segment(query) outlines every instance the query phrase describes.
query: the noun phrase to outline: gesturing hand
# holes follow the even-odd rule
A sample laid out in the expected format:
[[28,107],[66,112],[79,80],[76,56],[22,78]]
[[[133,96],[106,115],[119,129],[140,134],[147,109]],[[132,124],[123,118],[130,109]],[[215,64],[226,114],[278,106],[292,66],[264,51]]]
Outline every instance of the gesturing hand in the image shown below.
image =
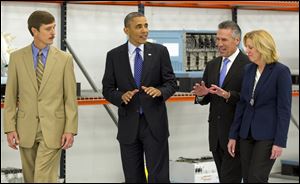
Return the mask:
[[205,82],[203,81],[202,80],[200,84],[198,83],[196,83],[193,87],[193,91],[192,89],[191,93],[198,96],[204,96],[208,94],[209,92],[208,88],[205,86]]
[[230,96],[230,92],[228,92],[224,90],[216,85],[212,84],[210,88],[209,87],[209,91],[211,94],[215,94],[226,99],[228,99]]
[[123,97],[121,97],[123,102],[127,105],[135,94],[140,91],[137,89],[135,89],[131,91],[128,91],[121,96]]
[[161,96],[161,91],[159,89],[152,87],[148,87],[142,86],[142,88],[145,92],[147,94],[153,97],[153,98]]

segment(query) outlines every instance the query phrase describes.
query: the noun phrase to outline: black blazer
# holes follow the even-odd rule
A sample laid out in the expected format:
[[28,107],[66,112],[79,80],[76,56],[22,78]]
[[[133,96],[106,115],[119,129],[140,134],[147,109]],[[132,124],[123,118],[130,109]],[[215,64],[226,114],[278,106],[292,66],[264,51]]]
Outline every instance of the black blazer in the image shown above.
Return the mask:
[[177,87],[174,73],[172,68],[169,54],[167,48],[159,44],[149,43],[144,44],[144,58],[142,76],[141,86],[154,87],[160,90],[163,96],[159,97],[153,98],[145,93],[142,89],[135,95],[126,106],[122,101],[121,97],[126,91],[137,89],[132,72],[131,72],[128,54],[128,43],[125,44],[113,49],[107,53],[105,73],[104,74],[102,82],[103,86],[103,95],[107,100],[118,107],[118,132],[117,139],[122,143],[132,143],[137,135],[139,119],[139,107],[142,106],[144,114],[147,121],[155,138],[160,141],[165,140],[169,136],[167,112],[166,108],[165,101],[175,93]]
[[[203,105],[210,103],[209,114],[209,120],[208,118],[209,126],[209,139],[210,151],[216,151],[217,145],[219,139],[220,146],[225,150],[227,150],[228,136],[229,132],[234,116],[236,105],[240,98],[240,93],[242,82],[244,70],[244,66],[250,62],[247,56],[240,51],[227,74],[225,79],[223,83],[222,89],[229,91],[231,95],[227,102],[224,98],[217,95],[211,94],[206,95],[199,103]],[[222,57],[218,57],[208,62],[208,63],[205,69],[202,80],[206,83],[206,87],[210,87],[212,84],[219,85],[219,76]]]

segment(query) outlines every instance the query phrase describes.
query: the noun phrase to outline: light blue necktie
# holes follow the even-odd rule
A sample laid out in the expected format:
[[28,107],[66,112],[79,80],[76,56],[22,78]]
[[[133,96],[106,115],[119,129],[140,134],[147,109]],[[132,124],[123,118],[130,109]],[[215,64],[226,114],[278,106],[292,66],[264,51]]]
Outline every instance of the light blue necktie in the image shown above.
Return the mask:
[[219,85],[219,87],[222,87],[225,77],[226,77],[227,65],[230,61],[228,58],[225,58],[223,62],[223,66],[220,72]]
[[134,77],[137,87],[140,88],[142,74],[143,60],[139,52],[141,51],[141,49],[137,47],[135,50],[136,55],[135,56],[134,71]]
[[[141,84],[142,70],[143,64],[143,60],[139,52],[141,51],[141,49],[137,47],[135,50],[136,54],[135,56],[134,71],[134,78],[137,86],[139,89]],[[139,113],[142,114],[143,114],[143,110],[141,106],[139,108]]]

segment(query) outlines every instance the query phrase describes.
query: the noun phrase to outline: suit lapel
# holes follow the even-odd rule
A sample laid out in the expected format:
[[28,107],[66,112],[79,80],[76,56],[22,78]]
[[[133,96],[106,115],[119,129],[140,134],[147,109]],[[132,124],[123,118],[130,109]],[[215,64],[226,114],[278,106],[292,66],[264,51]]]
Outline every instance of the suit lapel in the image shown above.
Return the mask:
[[36,91],[38,91],[38,87],[37,82],[36,73],[34,68],[34,64],[32,50],[31,45],[27,46],[24,52],[24,61],[26,68],[27,71],[30,79],[31,79],[32,82]]
[[[128,42],[126,42],[121,48],[119,61],[123,62],[119,64],[123,67],[123,69],[125,75],[123,76],[127,76],[131,84],[136,88],[138,87],[136,86],[133,74],[131,70],[129,58],[128,51]],[[129,73],[125,73],[126,71]]]
[[50,46],[49,52],[46,60],[46,65],[44,71],[42,80],[39,92],[41,92],[43,89],[47,81],[48,80],[51,73],[57,61],[56,54],[57,50]]
[[255,89],[255,98],[257,95],[265,85],[263,84],[266,82],[273,70],[272,70],[274,65],[272,64],[267,64],[264,69],[260,78],[258,81],[257,85]]
[[249,76],[244,76],[247,77],[249,80],[249,92],[248,90],[249,98],[249,102],[250,100],[251,99],[254,85],[256,73],[257,67],[257,65],[253,64],[252,63],[251,68],[249,74]]
[[143,82],[146,78],[146,77],[150,71],[151,69],[151,64],[153,64],[153,62],[152,58],[154,57],[152,52],[152,48],[150,43],[145,43],[144,46],[144,57],[142,73],[142,78],[141,80],[143,84]]
[[240,66],[241,62],[238,61],[240,61],[241,51],[240,52],[236,58],[233,62],[233,63],[228,72],[224,80],[223,85],[225,87],[231,79],[234,75],[235,77],[235,71],[236,73],[239,69],[240,71]]
[[220,71],[221,64],[222,60],[222,58],[221,56],[213,69],[212,74],[217,74],[212,76],[214,76],[212,83],[213,84],[217,85],[217,86],[219,85]]

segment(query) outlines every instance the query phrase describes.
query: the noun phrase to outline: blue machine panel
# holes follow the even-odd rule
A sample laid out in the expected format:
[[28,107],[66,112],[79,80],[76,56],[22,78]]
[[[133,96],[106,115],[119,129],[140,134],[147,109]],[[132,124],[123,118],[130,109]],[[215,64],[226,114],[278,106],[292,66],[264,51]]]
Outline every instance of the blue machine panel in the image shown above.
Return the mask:
[[150,31],[149,34],[148,39],[149,37],[150,42],[157,43],[164,45],[168,48],[170,56],[172,62],[172,66],[175,73],[178,72],[183,71],[183,67],[182,63],[183,57],[183,32],[181,31]]
[[179,31],[173,30],[168,31],[164,30],[154,30],[149,32],[149,42],[159,43],[166,46],[168,48],[170,55],[173,69],[175,73],[203,71],[205,67],[207,62],[216,57],[217,53],[217,48],[215,43],[216,31],[189,31],[183,30]]
[[172,64],[173,69],[175,73],[179,87],[179,91],[183,91],[186,92],[190,91],[195,82],[200,82],[207,62],[216,57],[217,53],[217,48],[215,43],[216,37],[216,31],[205,31],[167,30],[154,30],[149,32],[149,36],[148,37],[150,42],[157,43],[161,44],[167,47],[169,52]]

